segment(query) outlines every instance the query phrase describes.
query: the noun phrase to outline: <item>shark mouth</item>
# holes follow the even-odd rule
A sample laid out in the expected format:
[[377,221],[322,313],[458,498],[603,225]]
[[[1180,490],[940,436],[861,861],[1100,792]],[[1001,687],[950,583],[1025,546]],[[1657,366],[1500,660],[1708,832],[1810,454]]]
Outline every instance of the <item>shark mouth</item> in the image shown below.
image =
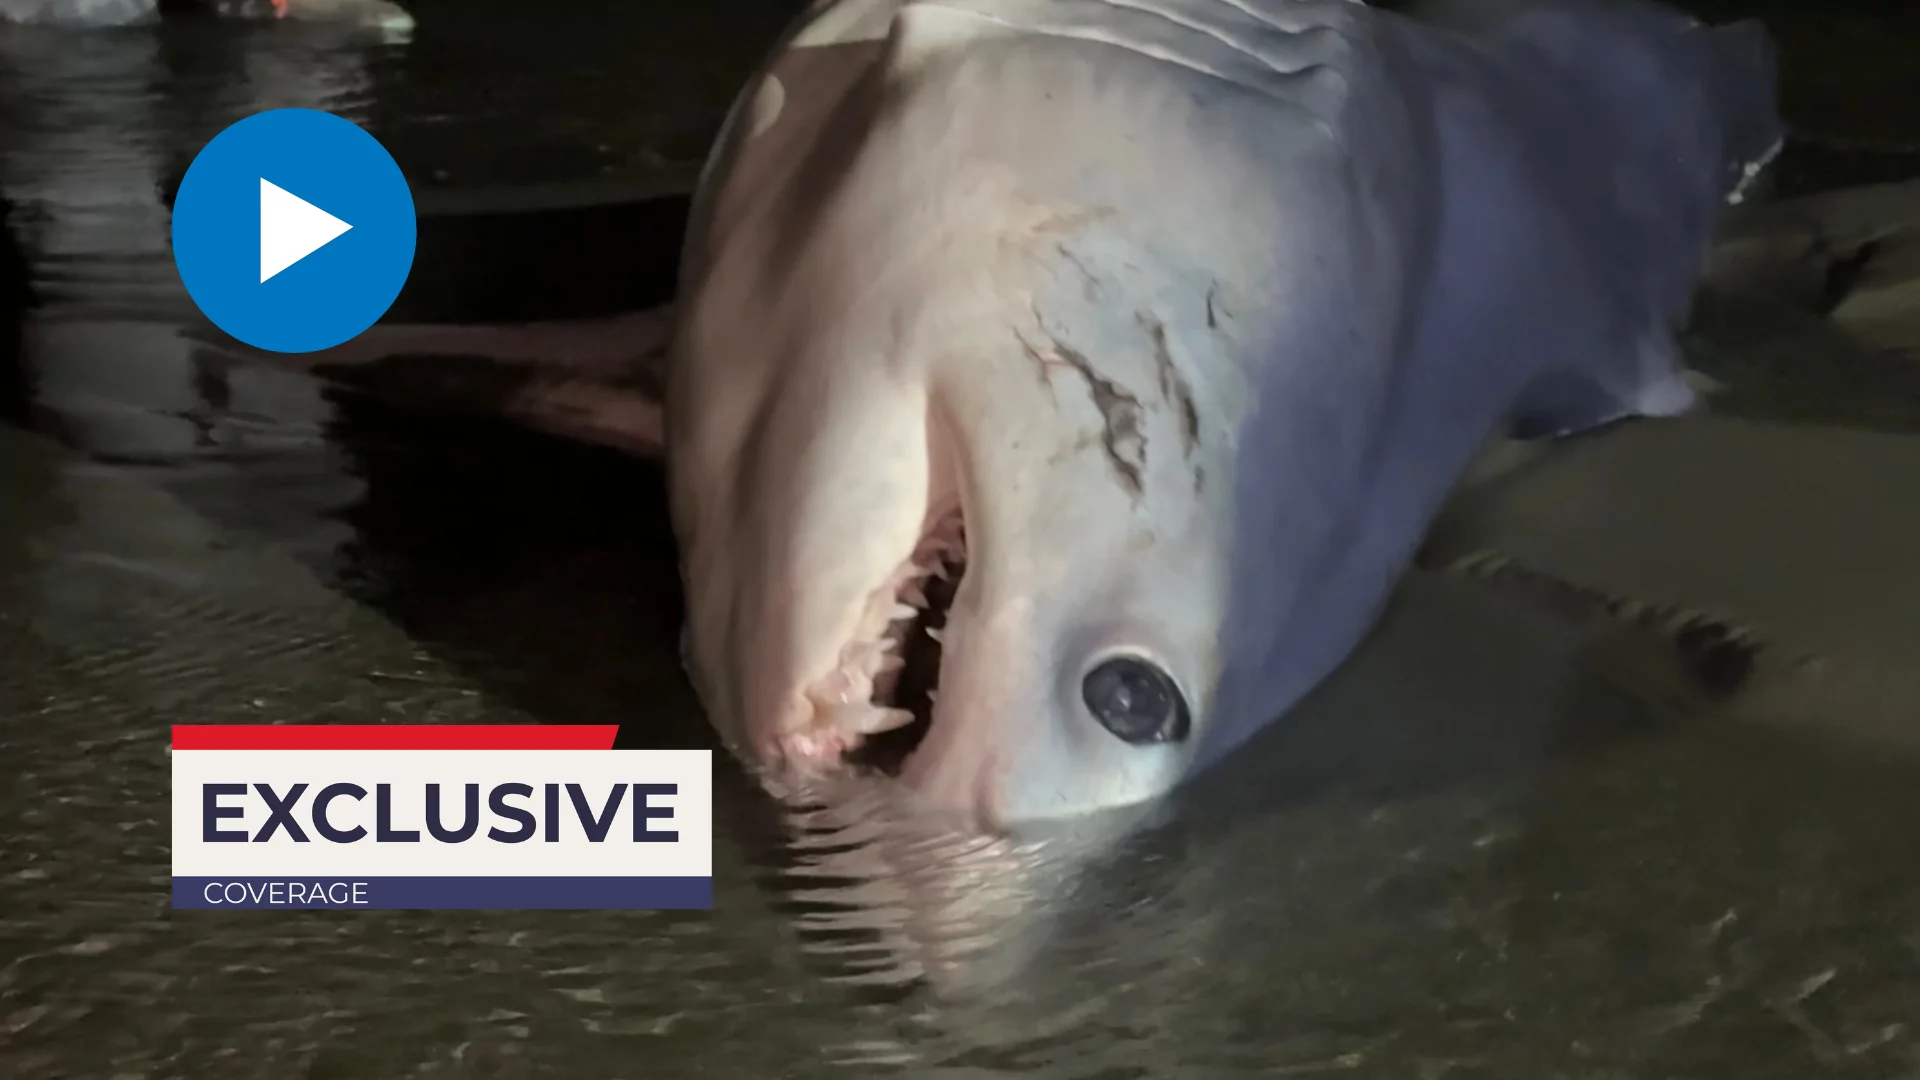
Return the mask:
[[810,715],[782,738],[785,758],[814,766],[839,764],[895,775],[929,732],[939,687],[945,624],[966,567],[966,533],[957,500],[943,499],[930,509],[913,552],[870,597],[853,640],[842,651],[838,666],[803,692]]

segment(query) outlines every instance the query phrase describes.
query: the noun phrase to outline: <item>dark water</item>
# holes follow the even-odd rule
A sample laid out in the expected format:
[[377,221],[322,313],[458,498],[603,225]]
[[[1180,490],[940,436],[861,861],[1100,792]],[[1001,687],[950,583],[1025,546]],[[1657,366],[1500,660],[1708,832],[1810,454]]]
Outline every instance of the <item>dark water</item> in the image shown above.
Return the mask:
[[[1462,582],[1418,576],[1354,664],[1281,729],[1151,818],[978,840],[924,833],[881,789],[827,792],[812,811],[775,808],[720,758],[715,910],[709,913],[173,914],[167,907],[166,724],[263,719],[620,722],[628,746],[713,746],[673,658],[679,601],[657,470],[476,419],[410,412],[296,374],[232,366],[181,335],[195,320],[168,262],[164,193],[204,138],[245,113],[279,104],[332,108],[367,124],[397,155],[427,207],[530,209],[567,191],[632,192],[680,185],[747,67],[785,16],[784,4],[420,4],[415,36],[397,45],[315,27],[198,25],[99,34],[0,33],[0,186],[41,302],[0,364],[0,1077],[1920,1077],[1920,740],[1869,745],[1816,726],[1795,732],[1728,722],[1640,698],[1586,662],[1584,628],[1496,603]],[[1849,85],[1896,83],[1911,66],[1790,86],[1832,130],[1868,133],[1844,152],[1802,146],[1784,183],[1804,186],[1915,174],[1896,123],[1844,105]],[[644,295],[650,272],[620,265],[620,244],[581,256]],[[455,303],[427,269],[412,315]]]

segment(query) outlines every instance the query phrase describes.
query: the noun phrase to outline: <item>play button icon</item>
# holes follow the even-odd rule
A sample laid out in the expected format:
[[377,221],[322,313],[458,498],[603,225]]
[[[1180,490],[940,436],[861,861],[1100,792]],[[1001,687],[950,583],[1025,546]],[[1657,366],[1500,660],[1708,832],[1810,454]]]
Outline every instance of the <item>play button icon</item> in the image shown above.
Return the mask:
[[261,177],[259,224],[260,283],[265,282],[333,240],[353,226]]
[[339,345],[368,329],[390,308],[404,285],[415,253],[416,221],[410,190],[395,161],[369,133],[342,117],[316,110],[282,109],[255,114],[228,127],[202,149],[183,178],[172,212],[175,262],[189,295],[210,321],[254,348],[302,354]]

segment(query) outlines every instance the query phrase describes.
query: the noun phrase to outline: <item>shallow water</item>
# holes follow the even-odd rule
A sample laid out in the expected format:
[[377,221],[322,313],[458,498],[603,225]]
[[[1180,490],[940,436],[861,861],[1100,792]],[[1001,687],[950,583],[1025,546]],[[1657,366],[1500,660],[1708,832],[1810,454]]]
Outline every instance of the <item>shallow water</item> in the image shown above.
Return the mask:
[[1294,718],[1161,811],[990,841],[929,834],[877,790],[825,791],[815,810],[779,809],[719,758],[716,909],[708,913],[173,914],[166,904],[166,724],[269,719],[620,722],[625,745],[713,746],[673,658],[679,602],[655,469],[481,422],[403,412],[293,374],[230,366],[178,334],[194,320],[167,263],[164,191],[199,142],[245,112],[282,103],[330,107],[369,124],[425,193],[558,183],[646,187],[681,175],[781,13],[776,5],[710,5],[694,17],[607,3],[528,8],[419,5],[415,39],[400,46],[313,28],[212,25],[0,41],[0,178],[45,304],[23,330],[32,430],[0,429],[0,816],[15,824],[0,841],[0,1074],[10,1077],[773,1076],[1088,1077],[1920,1077],[1920,740],[1865,743],[1843,728],[1762,729],[1648,702],[1587,661],[1588,630],[1507,605],[1455,580],[1414,577],[1375,641]]

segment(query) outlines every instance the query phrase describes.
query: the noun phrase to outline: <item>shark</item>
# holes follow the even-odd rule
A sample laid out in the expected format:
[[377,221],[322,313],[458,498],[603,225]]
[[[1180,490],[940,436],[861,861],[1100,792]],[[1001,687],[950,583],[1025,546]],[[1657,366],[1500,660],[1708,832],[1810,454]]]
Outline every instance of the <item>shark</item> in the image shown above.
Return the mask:
[[[1445,0],[1394,11],[1345,0],[821,0],[802,12],[739,93],[695,184],[671,309],[547,327],[386,327],[300,363],[337,369],[434,354],[565,369],[488,397],[489,408],[546,429],[662,459],[687,600],[683,663],[720,738],[771,790],[793,794],[852,770],[884,776],[928,809],[985,830],[1142,805],[1191,780],[1284,717],[1360,647],[1408,572],[1434,553],[1433,528],[1496,443],[1554,455],[1647,423],[1686,423],[1701,401],[1681,340],[1722,217],[1748,197],[1782,143],[1771,41],[1756,23],[1712,25],[1641,0]],[[1735,629],[1663,616],[1653,621],[1736,674],[1750,639]],[[1457,573],[1511,583],[1474,553],[1502,537],[1467,528],[1442,561]]]
[[1087,813],[1161,795],[1282,715],[1352,652],[1380,614],[1444,501],[1492,433],[1554,440],[1634,417],[1676,417],[1695,404],[1675,342],[1720,210],[1778,145],[1769,44],[1755,25],[1711,29],[1661,9],[1620,3],[1442,4],[1410,16],[1339,0],[1123,4],[1092,0],[941,0],[817,5],[749,85],[720,136],[693,203],[663,400],[664,446],[689,602],[687,665],[716,725],[747,759],[778,776],[836,768],[887,732],[911,733],[897,776],[933,805],[984,825]]

